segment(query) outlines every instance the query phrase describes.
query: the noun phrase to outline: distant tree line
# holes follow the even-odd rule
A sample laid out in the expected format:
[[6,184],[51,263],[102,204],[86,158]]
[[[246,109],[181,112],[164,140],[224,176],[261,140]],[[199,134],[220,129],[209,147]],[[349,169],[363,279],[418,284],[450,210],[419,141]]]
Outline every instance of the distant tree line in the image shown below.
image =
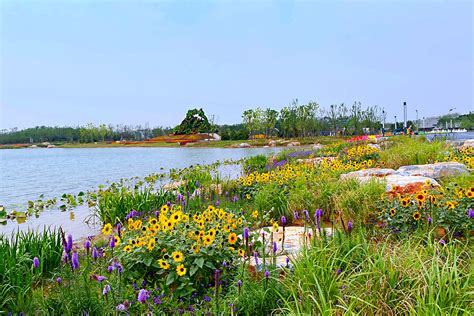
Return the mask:
[[0,130],[0,143],[3,144],[52,142],[78,142],[85,143],[105,141],[117,141],[121,140],[138,141],[153,137],[165,135],[171,133],[171,128],[161,127],[150,128],[147,126],[136,125],[138,126],[126,125],[109,125],[101,124],[97,126],[91,123],[78,127],[51,127],[41,126],[19,130],[15,128],[10,130]]
[[306,104],[299,104],[296,98],[289,106],[283,108],[279,111],[270,108],[264,109],[259,108],[246,110],[242,116],[244,124],[248,131],[249,135],[263,134],[268,137],[270,136],[291,137],[303,137],[319,135],[357,135],[365,133],[373,133],[380,130],[383,117],[382,109],[378,105],[363,107],[360,102],[354,102],[350,107],[343,103],[331,105],[328,109],[321,108],[319,104],[315,102],[310,102]]

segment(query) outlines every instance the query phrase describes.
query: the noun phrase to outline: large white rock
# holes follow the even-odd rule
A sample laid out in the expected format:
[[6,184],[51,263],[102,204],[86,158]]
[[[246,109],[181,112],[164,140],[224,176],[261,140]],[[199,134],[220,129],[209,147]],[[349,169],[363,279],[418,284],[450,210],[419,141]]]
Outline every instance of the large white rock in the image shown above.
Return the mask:
[[288,147],[300,146],[301,145],[300,142],[296,141],[295,141],[288,143],[287,146]]
[[375,177],[379,178],[398,173],[394,169],[382,168],[371,168],[369,169],[365,169],[357,171],[350,172],[346,174],[341,174],[340,178],[343,179],[358,179],[368,177],[366,178]]
[[432,178],[421,176],[407,176],[395,174],[391,174],[384,178],[386,182],[386,190],[387,192],[392,190],[394,186],[403,188],[408,186],[412,186],[414,188],[420,188],[426,185],[428,180],[433,186],[439,186],[438,182]]
[[463,146],[461,146],[465,148],[469,147],[474,148],[474,139],[468,139],[470,140],[465,140]]
[[241,143],[237,146],[240,148],[247,148],[252,147],[247,143]]
[[323,147],[323,145],[318,143],[319,144],[315,144],[312,146],[312,150],[315,151],[321,150]]
[[398,174],[405,176],[420,176],[432,178],[436,179],[440,179],[446,177],[453,177],[462,175],[469,174],[469,171],[465,165],[461,163],[457,162],[443,162],[439,163],[420,165],[415,165],[403,166],[398,169]]

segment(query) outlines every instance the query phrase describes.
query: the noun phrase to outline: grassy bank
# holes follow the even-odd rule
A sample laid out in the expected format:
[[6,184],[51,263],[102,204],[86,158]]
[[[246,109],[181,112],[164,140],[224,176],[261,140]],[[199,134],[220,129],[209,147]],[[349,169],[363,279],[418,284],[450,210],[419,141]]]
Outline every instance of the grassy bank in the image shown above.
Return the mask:
[[[73,246],[71,237],[65,236],[58,246],[56,234],[47,235],[43,244],[54,245],[54,251],[23,252],[26,264],[13,269],[15,261],[8,259],[9,278],[2,279],[2,287],[7,295],[2,310],[32,314],[132,314],[241,315],[302,314],[347,315],[471,315],[473,310],[472,232],[474,228],[474,178],[472,174],[440,180],[441,188],[428,183],[411,191],[386,191],[383,183],[372,181],[362,184],[352,179],[341,179],[340,174],[377,166],[397,167],[403,164],[450,160],[472,163],[472,151],[459,151],[436,142],[430,143],[422,139],[394,138],[379,148],[365,142],[333,141],[317,151],[292,149],[283,151],[274,157],[256,156],[242,160],[242,176],[236,180],[222,178],[213,166],[197,166],[172,171],[173,185],[165,192],[160,188],[158,175],[114,183],[81,196],[94,210],[104,224],[100,238],[88,239]],[[289,225],[299,225],[304,242],[300,251],[291,253],[283,248]],[[34,278],[27,278],[12,291],[13,277],[19,270],[27,269]],[[0,238],[0,250],[10,255],[17,246]],[[62,264],[42,264],[51,261],[51,253],[57,253],[58,248],[63,252]],[[332,157],[315,164],[311,158]],[[38,244],[35,239],[25,238],[25,243]],[[324,227],[332,228],[332,235],[326,235]]]

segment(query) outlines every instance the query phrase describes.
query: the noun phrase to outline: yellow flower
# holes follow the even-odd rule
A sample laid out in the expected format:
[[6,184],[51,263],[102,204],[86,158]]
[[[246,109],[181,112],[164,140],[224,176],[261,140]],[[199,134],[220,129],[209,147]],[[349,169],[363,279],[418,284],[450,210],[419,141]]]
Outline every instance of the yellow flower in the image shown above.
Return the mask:
[[130,245],[127,245],[122,249],[127,252],[131,252],[132,249]]
[[176,271],[178,275],[179,276],[183,276],[185,275],[187,270],[182,263],[181,265],[177,266]]
[[119,236],[115,235],[114,237],[115,241],[115,245],[119,245],[121,242],[121,240]]
[[276,232],[278,232],[279,228],[279,226],[277,222],[274,222],[272,226],[273,226],[273,230]]
[[167,206],[166,204],[162,206],[160,210],[161,213],[166,214],[168,213],[169,209],[168,204]]
[[155,245],[155,239],[153,238],[151,238],[148,243],[147,248],[150,252],[151,251],[154,249]]
[[184,258],[184,257],[181,251],[176,251],[172,253],[172,256],[174,260],[174,262],[181,262]]
[[396,210],[393,208],[390,209],[390,214],[392,217],[396,215]]
[[421,217],[421,214],[417,211],[413,213],[413,216],[414,220],[418,221]]
[[235,244],[237,240],[237,235],[234,233],[230,233],[228,237],[228,240],[229,244]]
[[256,211],[253,211],[251,216],[254,218],[258,218],[259,214],[258,210],[254,210]]
[[110,235],[112,231],[113,228],[111,224],[109,223],[108,223],[103,227],[102,232],[105,235]]
[[159,260],[159,264],[162,269],[167,270],[168,270],[170,266],[169,263],[164,260],[160,259]]
[[245,255],[245,251],[243,249],[239,248],[238,251],[238,255],[242,257]]

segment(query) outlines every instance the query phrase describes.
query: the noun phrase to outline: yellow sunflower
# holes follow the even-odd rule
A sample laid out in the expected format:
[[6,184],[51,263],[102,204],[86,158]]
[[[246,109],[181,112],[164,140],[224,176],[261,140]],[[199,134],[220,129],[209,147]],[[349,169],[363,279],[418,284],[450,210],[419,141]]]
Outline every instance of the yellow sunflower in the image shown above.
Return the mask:
[[156,243],[154,238],[151,238],[148,242],[147,248],[150,252],[151,251],[154,249],[155,245],[155,243]]
[[184,258],[183,253],[179,251],[176,251],[172,253],[172,255],[174,262],[181,262]]
[[237,235],[234,233],[230,233],[228,237],[228,240],[229,244],[235,244],[237,240]]
[[122,249],[127,252],[131,252],[132,249],[130,245],[127,245]]
[[171,267],[170,266],[168,262],[164,260],[160,259],[159,260],[159,264],[162,269],[167,270]]
[[103,227],[102,232],[105,235],[110,235],[112,231],[113,228],[111,224],[109,223],[108,223]]
[[421,218],[421,214],[417,211],[413,213],[413,219],[417,221]]
[[392,217],[396,215],[396,210],[393,208],[390,209],[390,214]]
[[182,263],[181,265],[177,266],[176,271],[178,275],[179,276],[183,276],[185,275],[187,270]]

